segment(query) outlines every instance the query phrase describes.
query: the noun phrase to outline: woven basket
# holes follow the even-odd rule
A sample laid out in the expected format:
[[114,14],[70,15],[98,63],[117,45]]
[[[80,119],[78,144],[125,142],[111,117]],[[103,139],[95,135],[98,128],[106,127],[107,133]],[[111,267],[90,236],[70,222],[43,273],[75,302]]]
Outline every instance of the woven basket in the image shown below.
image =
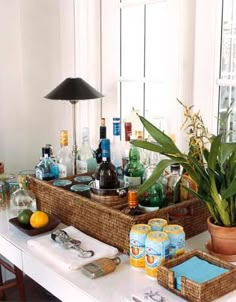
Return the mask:
[[[68,225],[72,225],[85,233],[106,243],[116,247],[123,253],[129,253],[129,233],[133,224],[142,223],[147,223],[149,219],[158,217],[166,219],[169,223],[178,224],[183,226],[186,234],[186,239],[207,230],[207,219],[209,213],[205,205],[199,199],[193,199],[155,211],[138,216],[129,216],[123,213],[119,210],[115,208],[105,206],[102,204],[91,200],[78,194],[62,188],[54,186],[51,182],[42,181],[30,176],[29,178],[30,188],[36,196],[38,208],[56,216],[64,223]],[[183,212],[184,214],[179,216],[178,212]]]
[[[173,292],[179,296],[183,297],[189,301],[198,302],[206,302],[211,301],[220,297],[235,289],[236,289],[236,267],[232,264],[228,263],[210,255],[199,250],[194,250],[183,255],[173,259],[169,260],[158,268],[158,273],[157,280],[159,284]],[[190,280],[185,277],[181,277],[181,292],[175,288],[174,272],[169,269],[189,259],[194,256],[196,256],[210,263],[229,270],[229,271],[219,276],[201,284],[195,282]]]

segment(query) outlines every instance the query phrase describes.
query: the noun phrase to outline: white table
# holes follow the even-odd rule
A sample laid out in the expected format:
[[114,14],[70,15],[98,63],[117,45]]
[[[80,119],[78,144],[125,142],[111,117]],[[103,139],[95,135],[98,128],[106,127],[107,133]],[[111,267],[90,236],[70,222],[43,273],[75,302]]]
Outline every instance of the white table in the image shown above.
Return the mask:
[[[33,253],[28,246],[27,242],[31,237],[17,229],[8,222],[8,211],[0,211],[0,253],[6,258],[22,270],[26,274],[62,301],[81,301],[85,302],[89,301],[114,302],[126,302],[131,301],[131,295],[148,287],[154,287],[162,293],[166,297],[166,301],[185,301],[157,284],[156,280],[149,279],[143,270],[136,270],[129,265],[129,257],[126,255],[120,255],[121,259],[121,263],[113,273],[96,279],[92,280],[82,274],[80,270],[65,272],[57,268]],[[188,240],[186,244],[186,250],[198,249],[205,250],[204,246],[209,237],[207,231]],[[234,291],[215,301],[230,302],[236,302],[236,291]],[[64,227],[64,225],[59,225],[59,227]]]

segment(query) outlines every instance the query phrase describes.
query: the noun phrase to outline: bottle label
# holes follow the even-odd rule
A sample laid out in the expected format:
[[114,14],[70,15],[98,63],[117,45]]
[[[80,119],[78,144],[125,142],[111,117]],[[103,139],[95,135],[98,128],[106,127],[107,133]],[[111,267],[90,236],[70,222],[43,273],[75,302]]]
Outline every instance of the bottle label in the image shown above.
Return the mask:
[[66,165],[60,164],[58,164],[59,170],[59,178],[64,178],[68,176],[67,173],[67,169]]
[[36,168],[35,173],[36,178],[42,180],[43,180],[43,172],[40,168]]
[[134,177],[124,176],[124,181],[129,183],[130,186],[135,186],[133,187],[141,185],[142,181],[142,178],[140,177]]
[[77,160],[77,173],[79,174],[86,173],[88,172],[88,168],[87,161]]

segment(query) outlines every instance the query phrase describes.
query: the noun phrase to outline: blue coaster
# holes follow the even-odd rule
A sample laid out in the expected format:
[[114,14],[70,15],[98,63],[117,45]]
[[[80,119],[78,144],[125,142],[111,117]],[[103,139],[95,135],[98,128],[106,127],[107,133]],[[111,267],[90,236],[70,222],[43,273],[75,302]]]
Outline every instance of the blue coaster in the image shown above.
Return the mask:
[[72,184],[72,181],[68,180],[55,180],[53,183],[53,185],[61,187],[67,186]]
[[87,184],[93,180],[92,177],[84,175],[85,176],[78,176],[74,178],[74,180],[80,183],[84,183]]

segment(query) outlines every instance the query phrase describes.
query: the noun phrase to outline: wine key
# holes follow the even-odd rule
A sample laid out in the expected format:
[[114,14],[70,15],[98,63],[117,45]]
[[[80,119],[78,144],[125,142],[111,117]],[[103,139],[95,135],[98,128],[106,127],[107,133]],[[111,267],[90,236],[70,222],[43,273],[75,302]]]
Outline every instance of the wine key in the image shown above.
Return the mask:
[[93,256],[94,255],[94,251],[90,250],[85,250],[80,247],[81,243],[81,241],[74,239],[69,236],[66,231],[62,230],[57,230],[56,232],[52,233],[51,234],[51,238],[58,243],[61,244],[63,248],[68,249],[74,249],[78,252],[78,256],[84,258],[88,258]]

